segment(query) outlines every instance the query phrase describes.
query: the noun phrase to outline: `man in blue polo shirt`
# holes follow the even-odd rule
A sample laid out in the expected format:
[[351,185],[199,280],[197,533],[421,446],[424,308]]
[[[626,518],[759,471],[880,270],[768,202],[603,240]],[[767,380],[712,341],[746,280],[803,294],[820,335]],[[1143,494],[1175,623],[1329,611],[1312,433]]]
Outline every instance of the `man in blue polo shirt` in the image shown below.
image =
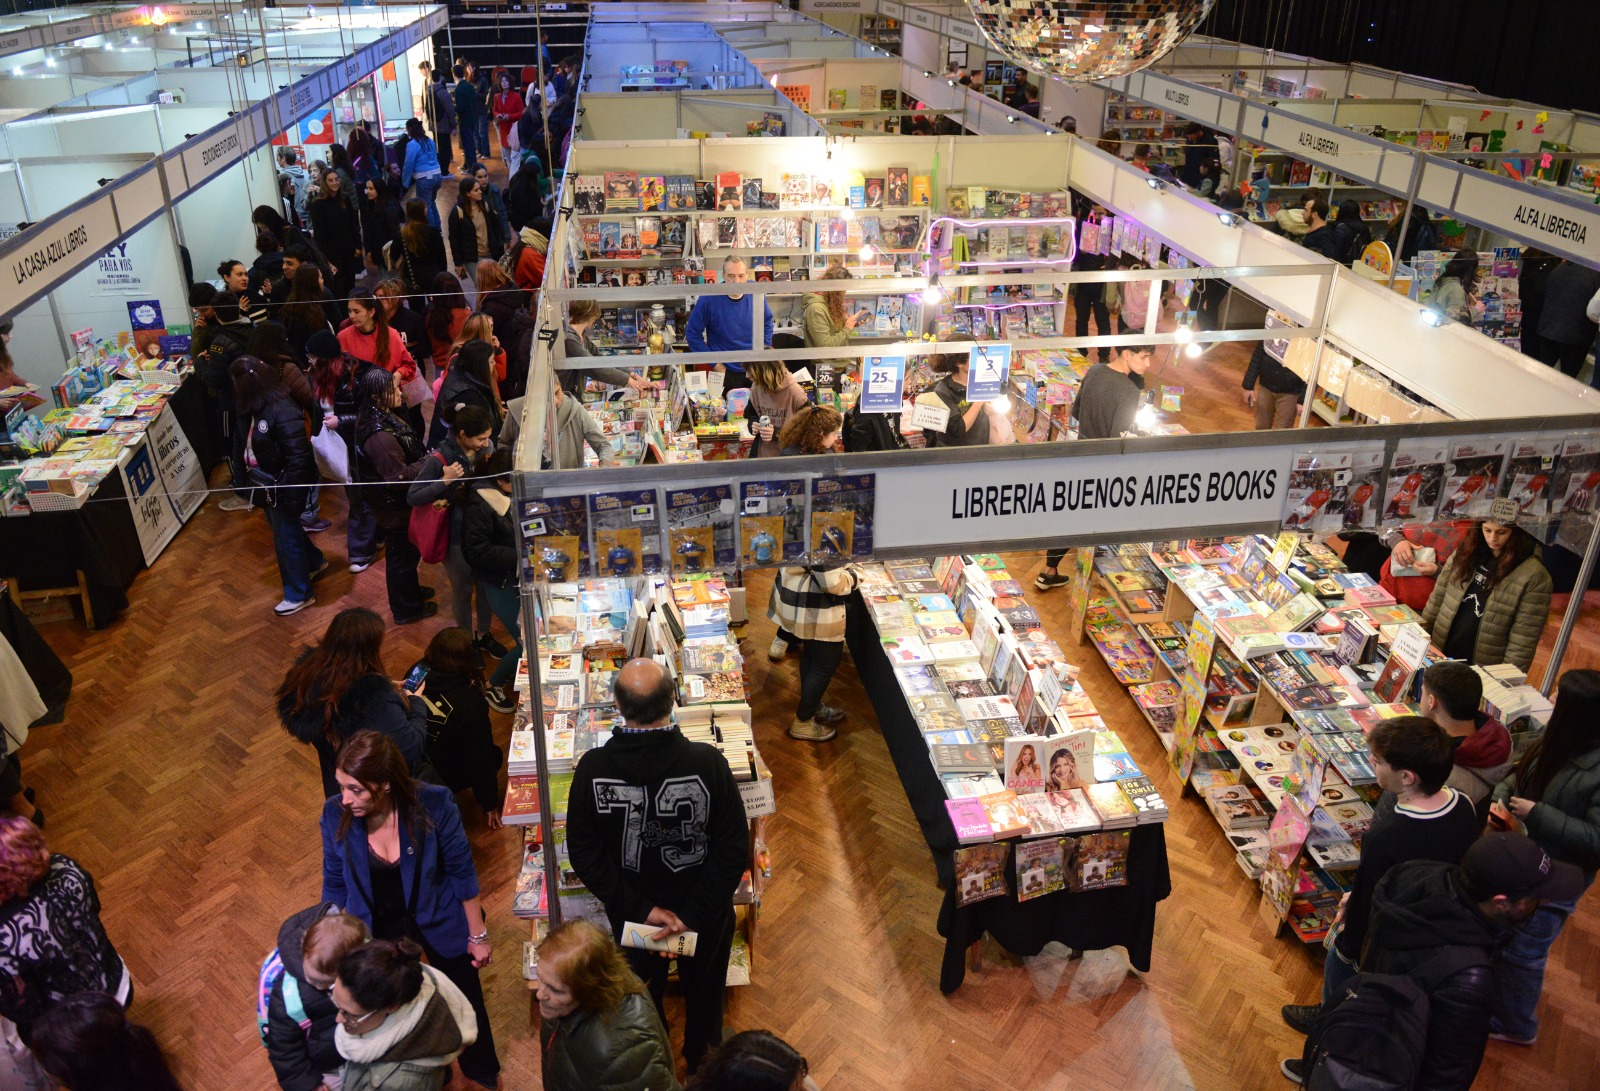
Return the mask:
[[[736,295],[707,295],[699,297],[690,314],[685,333],[691,352],[728,351],[753,351],[751,303],[743,293]],[[714,370],[723,373],[724,390],[748,387],[744,366],[739,363],[716,364]],[[748,267],[744,259],[730,256],[723,261],[723,282],[731,284],[744,283],[750,280]],[[773,315],[763,296],[764,328],[764,348],[771,348],[773,331]]]

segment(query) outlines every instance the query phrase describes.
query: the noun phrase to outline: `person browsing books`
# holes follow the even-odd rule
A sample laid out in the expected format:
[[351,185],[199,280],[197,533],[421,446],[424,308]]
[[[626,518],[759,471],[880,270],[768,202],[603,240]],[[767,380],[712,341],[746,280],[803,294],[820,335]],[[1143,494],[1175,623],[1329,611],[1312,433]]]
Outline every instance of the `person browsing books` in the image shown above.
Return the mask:
[[1481,677],[1470,666],[1457,660],[1447,660],[1430,665],[1423,673],[1421,696],[1421,712],[1444,730],[1454,746],[1453,765],[1447,784],[1471,800],[1481,820],[1487,816],[1491,792],[1513,769],[1511,736],[1503,724],[1479,710],[1483,693]]
[[1549,616],[1552,579],[1538,557],[1538,541],[1518,524],[1521,514],[1516,502],[1502,497],[1492,502],[1489,517],[1479,522],[1479,532],[1468,536],[1441,573],[1421,615],[1432,641],[1450,657],[1479,665],[1510,663],[1527,672]]
[[[725,756],[713,745],[688,741],[673,723],[674,685],[664,667],[642,657],[626,663],[615,679],[614,698],[624,721],[604,746],[588,750],[578,762],[571,787],[566,840],[578,879],[603,903],[615,938],[627,923],[658,926],[651,938],[661,940],[687,932],[697,932],[696,954],[676,957],[685,1003],[684,1060],[693,1075],[708,1049],[721,1038],[727,966],[735,925],[732,899],[748,862],[749,832],[742,799]],[[649,988],[658,1013],[667,1022],[662,1004],[669,962],[662,953],[629,948],[624,952],[629,964]],[[640,839],[639,829],[653,831],[647,840]]]
[[[752,305],[744,293],[733,295],[702,295],[697,299],[686,324],[685,335],[691,352],[743,352],[772,347],[774,321],[770,308],[762,297],[763,340],[761,347],[753,344]],[[749,267],[743,258],[731,256],[724,259],[722,268],[723,282],[730,284],[741,284],[750,281]],[[746,387],[748,383],[742,363],[730,362],[715,364],[714,370],[722,373],[724,390]]]
[[802,643],[800,667],[800,692],[795,717],[787,733],[795,739],[825,743],[837,734],[833,725],[844,718],[844,712],[821,702],[843,655],[849,595],[857,588],[857,578],[853,567],[808,567],[793,566],[781,568],[773,582],[767,615],[777,622],[777,632],[768,650],[769,659],[780,661],[792,643]]
[[1367,741],[1379,785],[1384,791],[1362,845],[1359,866],[1335,924],[1335,938],[1327,947],[1321,1003],[1310,1005],[1286,1005],[1282,1010],[1284,1021],[1304,1034],[1320,1014],[1337,1003],[1345,986],[1356,973],[1371,915],[1373,892],[1388,869],[1407,861],[1430,860],[1454,865],[1477,837],[1479,824],[1469,799],[1444,784],[1452,769],[1453,746],[1441,727],[1422,716],[1403,716],[1385,720],[1374,727]]
[[1078,439],[1115,438],[1133,430],[1139,404],[1140,388],[1130,376],[1143,376],[1151,365],[1154,350],[1149,346],[1118,346],[1111,361],[1095,364],[1084,374],[1071,415],[1078,421]]

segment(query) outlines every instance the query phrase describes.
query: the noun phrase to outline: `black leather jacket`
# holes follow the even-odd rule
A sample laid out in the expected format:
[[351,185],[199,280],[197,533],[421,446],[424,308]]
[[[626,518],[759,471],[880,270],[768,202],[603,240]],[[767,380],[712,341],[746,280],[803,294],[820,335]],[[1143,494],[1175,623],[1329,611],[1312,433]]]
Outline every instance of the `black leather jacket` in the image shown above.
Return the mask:
[[259,409],[249,415],[249,445],[260,471],[273,478],[278,485],[302,485],[314,483],[318,476],[313,450],[307,434],[305,412],[285,392],[274,397]]

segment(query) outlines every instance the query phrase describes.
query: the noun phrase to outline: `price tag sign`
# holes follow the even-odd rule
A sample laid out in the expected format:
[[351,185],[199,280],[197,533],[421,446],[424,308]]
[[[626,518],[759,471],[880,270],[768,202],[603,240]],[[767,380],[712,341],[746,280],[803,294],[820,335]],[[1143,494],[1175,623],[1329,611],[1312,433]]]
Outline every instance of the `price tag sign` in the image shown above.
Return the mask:
[[1393,641],[1392,654],[1411,670],[1420,669],[1428,648],[1429,638],[1427,631],[1420,625],[1412,623],[1402,625],[1397,631]]
[[876,413],[895,413],[901,410],[905,368],[905,356],[875,356],[866,358],[864,368],[864,383],[860,406],[861,412]]
[[987,402],[998,398],[1007,391],[1012,349],[1010,345],[977,345],[970,350],[968,393],[968,400],[974,402]]
[[942,434],[948,429],[949,409],[942,405],[935,405],[919,402],[913,405],[909,421],[913,427],[926,429]]

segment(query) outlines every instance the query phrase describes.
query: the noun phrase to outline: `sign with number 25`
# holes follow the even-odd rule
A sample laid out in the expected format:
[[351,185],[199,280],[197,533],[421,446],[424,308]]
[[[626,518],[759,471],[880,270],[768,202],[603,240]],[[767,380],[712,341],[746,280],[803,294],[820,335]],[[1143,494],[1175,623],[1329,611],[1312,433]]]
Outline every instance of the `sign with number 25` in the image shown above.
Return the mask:
[[865,367],[866,380],[860,404],[860,411],[872,413],[899,413],[902,406],[905,366],[905,356],[877,356],[866,358]]

